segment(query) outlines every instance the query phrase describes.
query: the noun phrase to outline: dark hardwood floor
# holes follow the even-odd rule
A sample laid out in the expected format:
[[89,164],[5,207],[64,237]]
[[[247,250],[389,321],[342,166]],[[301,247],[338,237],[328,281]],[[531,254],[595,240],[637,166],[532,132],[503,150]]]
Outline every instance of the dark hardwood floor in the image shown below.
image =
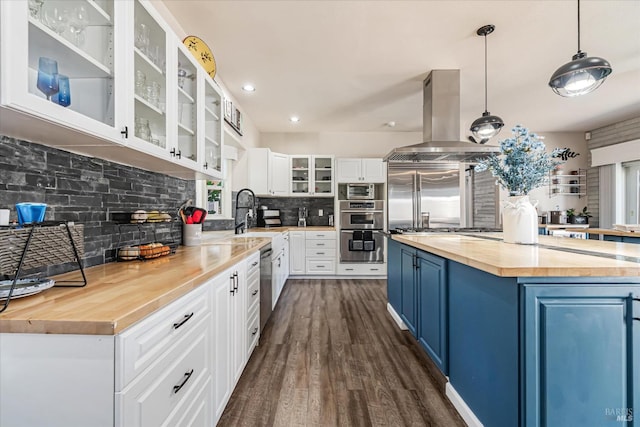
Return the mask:
[[427,357],[410,334],[399,330],[386,310],[386,280],[336,280],[306,279],[288,281],[275,309],[218,425],[225,426],[465,426],[450,402],[437,391],[441,385],[430,374]]

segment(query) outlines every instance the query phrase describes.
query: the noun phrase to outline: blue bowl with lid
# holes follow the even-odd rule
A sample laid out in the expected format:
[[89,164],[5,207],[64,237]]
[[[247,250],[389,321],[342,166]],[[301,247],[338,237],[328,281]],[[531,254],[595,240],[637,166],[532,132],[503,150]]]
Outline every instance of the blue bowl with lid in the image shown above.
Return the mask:
[[23,203],[16,203],[16,209],[18,217],[18,221],[20,225],[27,223],[36,223],[44,221],[47,204],[41,203],[30,203],[27,202]]

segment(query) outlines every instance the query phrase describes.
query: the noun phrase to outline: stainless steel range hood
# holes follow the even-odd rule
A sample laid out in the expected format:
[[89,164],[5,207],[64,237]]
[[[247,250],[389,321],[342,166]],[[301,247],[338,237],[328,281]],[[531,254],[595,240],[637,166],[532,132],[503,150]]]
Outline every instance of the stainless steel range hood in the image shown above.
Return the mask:
[[396,148],[385,156],[383,160],[392,163],[425,162],[439,162],[472,163],[491,154],[499,152],[499,147],[474,143],[461,140],[460,135],[460,70],[433,70],[423,82],[424,95],[423,114],[423,143]]

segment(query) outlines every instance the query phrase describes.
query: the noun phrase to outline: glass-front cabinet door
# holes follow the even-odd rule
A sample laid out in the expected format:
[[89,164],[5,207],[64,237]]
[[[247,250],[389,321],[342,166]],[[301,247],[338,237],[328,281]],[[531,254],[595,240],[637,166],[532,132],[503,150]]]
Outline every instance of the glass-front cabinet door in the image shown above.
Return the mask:
[[203,155],[204,161],[202,165],[202,171],[210,176],[222,178],[223,174],[222,149],[222,138],[223,126],[221,121],[222,109],[222,93],[212,79],[211,80],[202,69],[198,80],[203,88],[203,106],[199,110],[204,117],[203,121],[204,125],[203,148]]
[[292,155],[290,158],[290,195],[307,195],[311,194],[310,190],[311,168],[311,156],[298,156]]
[[333,168],[334,159],[333,156],[316,156],[318,155],[312,157],[313,165],[313,191],[314,195],[329,196],[333,195],[333,181],[334,177]]
[[114,8],[121,7],[112,0],[27,0],[21,1],[0,1],[0,35],[2,42],[1,60],[2,68],[2,103],[15,109],[42,117],[54,123],[85,131],[91,134],[117,141],[121,129],[116,128],[118,93],[115,89],[116,76],[114,64],[114,38],[122,23],[116,22]]
[[197,116],[197,67],[191,55],[182,44],[178,43],[177,48],[177,67],[176,78],[177,100],[175,112],[177,116],[175,120],[177,135],[176,139],[177,143],[177,147],[171,147],[179,158],[189,160],[198,163],[198,144],[197,131],[198,127]]
[[133,5],[133,45],[128,52],[133,56],[132,61],[133,67],[128,69],[133,75],[134,89],[131,93],[133,100],[133,123],[128,123],[134,128],[129,130],[129,138],[134,137],[134,142],[147,151],[156,152],[163,152],[167,150],[168,142],[167,110],[169,90],[168,92],[167,66],[169,62],[167,56],[167,35],[166,31],[139,0],[134,0]]

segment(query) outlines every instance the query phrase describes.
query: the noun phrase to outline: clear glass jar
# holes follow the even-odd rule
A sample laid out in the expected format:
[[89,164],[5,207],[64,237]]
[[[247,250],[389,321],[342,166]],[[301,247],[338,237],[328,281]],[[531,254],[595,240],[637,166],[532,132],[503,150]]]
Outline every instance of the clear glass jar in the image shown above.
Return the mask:
[[137,117],[135,121],[135,134],[137,137],[146,141],[151,141],[151,132],[148,120],[145,118]]

